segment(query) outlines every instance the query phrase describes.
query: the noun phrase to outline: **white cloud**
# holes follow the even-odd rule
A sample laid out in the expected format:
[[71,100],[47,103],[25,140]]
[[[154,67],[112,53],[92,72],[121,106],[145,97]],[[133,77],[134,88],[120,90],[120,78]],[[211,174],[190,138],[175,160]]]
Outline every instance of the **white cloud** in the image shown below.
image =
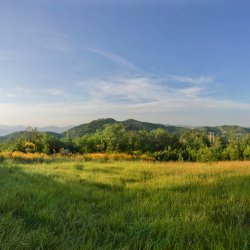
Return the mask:
[[[209,87],[212,80],[208,81],[206,77],[194,78],[180,77],[178,78],[176,77],[174,81],[178,83],[180,78],[182,83],[186,83],[182,87],[176,86],[172,84],[173,78],[167,77],[164,79],[160,79],[147,76],[134,77],[122,76],[118,77],[114,77],[111,79],[93,79],[85,81],[80,82],[76,83],[89,93],[92,99],[100,99],[112,102],[115,96],[118,99],[124,100],[124,99],[133,103],[139,103],[160,101],[164,99],[197,98],[201,96],[205,95],[211,92]],[[197,82],[204,83],[201,85],[197,85]]]
[[100,49],[85,47],[85,49],[96,54],[105,58],[114,63],[119,65],[120,66],[125,67],[131,70],[138,70],[138,69],[135,65],[119,55],[106,51]]
[[65,89],[61,88],[45,88],[43,89],[39,89],[36,91],[40,94],[49,95],[63,97],[67,98],[70,97],[70,93]]
[[[213,90],[216,83],[209,77],[190,78],[176,77],[175,80],[179,79],[187,84],[181,87],[168,86],[168,80],[146,77],[119,77],[108,80],[92,80],[80,82],[76,85],[87,91],[91,96],[91,102],[87,104],[89,112],[84,113],[86,110],[82,107],[83,116],[88,117],[95,114],[95,118],[106,116],[125,118],[133,117],[148,120],[150,116],[156,122],[175,123],[180,122],[183,124],[199,124],[208,125],[229,123],[236,123],[236,116],[243,112],[250,114],[250,104],[228,100],[222,100],[213,96]],[[208,116],[212,114],[212,119]],[[240,118],[238,122],[243,121]],[[170,121],[168,117],[172,117]],[[218,116],[215,114],[221,114]]]
[[61,99],[69,98],[72,97],[72,93],[71,93],[67,90],[63,88],[29,88],[21,86],[16,86],[12,88],[0,88],[0,102],[10,98],[15,99],[15,100],[20,102],[23,100],[27,101],[30,100],[36,100],[36,101],[40,100],[40,102],[48,100],[48,97],[58,97]]
[[15,98],[16,96],[16,91],[12,89],[0,88],[0,100],[2,99],[4,100],[10,98]]
[[12,98],[16,97],[16,94],[10,91],[6,91],[2,89],[0,89],[0,99]]
[[183,88],[177,91],[182,94],[183,94],[187,97],[195,98],[197,96],[201,94],[202,94],[204,89],[200,87],[193,86],[191,87]]
[[94,80],[90,80],[83,82],[77,83],[84,89],[88,89],[89,94],[91,95],[92,99],[106,100],[108,102],[112,102],[113,98],[117,97],[119,99],[125,99],[129,102],[145,102],[157,100],[164,97],[162,94],[162,87],[157,85],[153,82],[152,82],[150,78],[144,77],[119,77],[109,80],[102,80],[98,79]]
[[[107,101],[97,100],[93,100],[85,102],[56,103],[32,105],[4,104],[0,104],[0,123],[6,124],[6,120],[10,124],[20,124],[36,126],[43,126],[51,124],[58,125],[62,125],[79,124],[103,117],[112,117],[119,120],[130,118],[140,119],[146,121],[168,123],[176,124],[197,125],[231,124],[236,123],[247,126],[249,122],[248,118],[250,114],[250,104],[241,103],[229,101],[221,101],[208,98],[202,99],[197,99],[175,98],[174,97],[147,103],[112,103]],[[244,114],[243,120],[241,115]]]
[[192,84],[197,85],[212,83],[213,82],[213,78],[211,77],[206,76],[194,77],[181,76],[175,75],[169,75],[169,78],[175,81],[180,82]]
[[[250,124],[250,108],[250,104],[228,100],[221,100],[209,93],[216,83],[212,81],[196,79],[207,79],[203,77],[197,78],[188,78],[188,83],[181,87],[175,87],[168,83],[169,78],[164,79],[160,79],[147,76],[134,77],[124,76],[118,76],[111,79],[92,79],[78,82],[69,89],[59,88],[53,88],[30,90],[19,87],[14,94],[18,94],[27,99],[26,96],[33,96],[34,100],[40,95],[40,100],[36,102],[34,106],[31,102],[23,102],[19,100],[17,104],[0,104],[0,123],[32,125],[37,126],[78,124],[102,117],[113,117],[120,120],[130,118],[154,122],[170,123],[174,124],[201,125],[227,124],[237,123],[244,125]],[[204,82],[203,84],[197,85],[197,82]]]

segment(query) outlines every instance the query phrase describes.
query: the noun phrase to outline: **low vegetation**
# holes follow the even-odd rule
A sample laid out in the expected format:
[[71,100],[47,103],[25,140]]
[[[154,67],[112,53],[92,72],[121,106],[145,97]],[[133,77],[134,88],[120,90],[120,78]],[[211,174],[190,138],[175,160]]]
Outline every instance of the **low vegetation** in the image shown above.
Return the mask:
[[246,250],[250,248],[250,162],[188,163],[157,163],[141,161],[109,161],[105,163],[75,159],[59,161],[55,160],[41,163],[23,164],[5,158],[0,165],[0,248],[5,250],[12,249],[180,249],[237,249]]
[[27,153],[16,151],[12,152],[8,151],[2,151],[4,152],[0,152],[0,162],[2,162],[8,160],[15,163],[47,163],[51,162],[84,161],[92,161],[103,162],[124,160],[129,161],[141,160],[148,161],[155,161],[155,159],[145,154],[133,155],[128,154],[124,153],[96,153],[74,154],[52,154],[50,155],[42,153]]

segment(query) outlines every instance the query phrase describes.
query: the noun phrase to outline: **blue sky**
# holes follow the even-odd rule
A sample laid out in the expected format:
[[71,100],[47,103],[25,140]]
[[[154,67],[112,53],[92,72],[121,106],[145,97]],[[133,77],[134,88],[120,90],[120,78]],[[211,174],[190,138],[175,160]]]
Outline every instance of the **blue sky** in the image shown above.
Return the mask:
[[112,117],[119,120],[131,118],[145,121],[158,122],[170,124],[201,125],[237,124],[250,127],[250,31],[249,1],[211,0],[72,0],[0,0],[0,124],[14,125],[19,124],[37,126],[56,125],[60,126],[78,124],[105,117]]

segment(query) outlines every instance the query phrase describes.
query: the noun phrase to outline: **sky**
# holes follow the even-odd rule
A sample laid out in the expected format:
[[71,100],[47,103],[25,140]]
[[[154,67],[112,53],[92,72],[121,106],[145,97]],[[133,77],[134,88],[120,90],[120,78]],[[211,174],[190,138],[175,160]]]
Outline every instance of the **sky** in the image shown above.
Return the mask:
[[191,126],[234,124],[250,127],[250,29],[250,2],[246,0],[71,0],[0,0],[0,124],[12,125],[41,126],[55,125],[59,126],[76,125],[100,118],[111,117],[118,120],[133,119],[151,122],[178,125],[193,125]]

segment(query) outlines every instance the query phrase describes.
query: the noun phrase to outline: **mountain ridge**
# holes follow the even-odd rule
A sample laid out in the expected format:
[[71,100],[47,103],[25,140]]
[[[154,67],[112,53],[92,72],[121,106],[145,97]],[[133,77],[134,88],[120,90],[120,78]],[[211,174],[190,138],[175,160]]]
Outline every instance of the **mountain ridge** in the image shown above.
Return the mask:
[[[102,130],[105,125],[117,124],[121,124],[125,125],[128,130],[132,130],[137,131],[145,129],[145,130],[150,131],[160,128],[164,129],[170,133],[182,134],[188,131],[194,130],[201,131],[208,133],[212,132],[216,134],[228,134],[232,133],[239,134],[246,134],[250,133],[250,128],[240,126],[236,125],[208,126],[201,126],[193,127],[173,125],[157,123],[153,123],[140,121],[133,119],[129,119],[122,121],[118,121],[112,118],[101,118],[92,121],[88,123],[84,123],[76,126],[63,127],[51,126],[39,128],[38,129],[39,132],[46,132],[54,135],[60,137],[64,137],[68,134],[73,138],[80,137],[84,135],[94,133],[98,130]],[[8,126],[14,128],[21,128],[22,130],[13,132],[5,135],[1,135],[1,128],[6,125],[0,125],[0,141],[10,138],[14,138],[20,134],[24,133],[26,126]]]
[[[21,125],[13,125],[7,126],[9,125],[0,124],[0,137],[9,135],[13,133],[24,131],[27,129],[27,126]],[[65,131],[75,126],[67,126],[63,127],[55,126],[51,125],[53,126],[37,127],[38,131],[45,132],[63,133]]]

